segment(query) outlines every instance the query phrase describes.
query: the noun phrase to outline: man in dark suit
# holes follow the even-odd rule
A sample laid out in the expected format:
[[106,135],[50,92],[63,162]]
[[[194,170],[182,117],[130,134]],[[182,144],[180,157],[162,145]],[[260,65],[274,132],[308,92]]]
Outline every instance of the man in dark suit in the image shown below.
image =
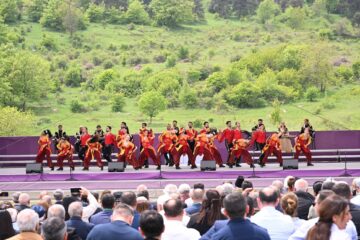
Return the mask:
[[103,210],[92,216],[91,215],[90,222],[91,223],[95,225],[107,223],[111,223],[111,219],[110,219],[113,212],[113,208],[115,203],[115,199],[113,195],[108,193],[106,194],[104,194],[101,199],[101,203],[103,208]]
[[112,222],[95,226],[92,231],[88,234],[87,240],[105,240],[116,239],[137,240],[143,240],[143,239],[139,232],[130,226],[133,220],[133,212],[132,208],[125,204],[120,203],[114,208],[113,214],[111,218]]
[[187,215],[191,215],[200,212],[204,195],[204,190],[200,189],[193,189],[191,193],[191,197],[193,201],[193,203],[189,208],[188,206],[185,210],[187,214]]
[[128,205],[132,208],[134,212],[134,216],[133,221],[131,225],[134,229],[139,230],[140,214],[138,211],[136,211],[137,204],[136,195],[134,192],[129,191],[123,193],[120,198],[120,202],[121,202]]
[[246,201],[244,197],[241,193],[233,193],[226,196],[223,203],[225,208],[224,213],[230,219],[226,226],[219,231],[213,235],[212,240],[222,239],[233,240],[249,239],[266,240],[270,240],[270,236],[267,232],[267,230],[253,223],[248,219],[246,219],[246,214],[248,206]]
[[298,217],[301,219],[307,220],[307,219],[309,212],[310,207],[312,206],[315,201],[315,197],[306,191],[308,191],[308,182],[304,179],[297,179],[294,185],[295,189],[295,193],[298,198],[298,205],[297,209]]
[[229,220],[217,220],[213,225],[200,239],[201,240],[209,240],[213,238],[211,237],[223,228],[228,224]]
[[77,201],[70,204],[68,211],[70,218],[66,223],[67,227],[69,228],[73,228],[75,229],[77,234],[82,240],[86,240],[87,236],[94,226],[95,225],[87,223],[83,221],[82,222],[81,216],[82,218],[83,207],[81,201]]

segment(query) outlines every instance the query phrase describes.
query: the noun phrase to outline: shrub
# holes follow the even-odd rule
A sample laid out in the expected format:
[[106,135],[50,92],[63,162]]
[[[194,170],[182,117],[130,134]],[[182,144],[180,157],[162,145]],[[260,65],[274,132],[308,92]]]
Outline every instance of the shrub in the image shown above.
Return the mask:
[[187,108],[188,109],[196,108],[198,103],[198,99],[195,91],[191,89],[189,88],[191,87],[185,87],[187,88],[183,88],[182,93],[181,91],[179,98],[180,96],[180,101],[183,107]]
[[112,61],[110,60],[108,60],[103,64],[104,68],[105,69],[109,69],[113,68],[114,65]]
[[54,39],[48,36],[44,35],[43,34],[42,41],[41,39],[40,45],[50,51],[52,50],[56,50],[57,49],[56,44]]
[[178,51],[178,58],[181,60],[187,59],[189,56],[189,52],[188,48],[187,48],[183,46],[182,45]]
[[340,66],[336,69],[335,76],[340,80],[348,83],[352,81],[353,77],[353,72],[351,68],[344,66]]
[[82,113],[86,112],[86,109],[84,105],[82,104],[77,100],[72,100],[70,106],[70,108],[71,112],[76,113]]
[[80,66],[76,65],[75,65],[71,67],[70,67],[65,74],[65,79],[64,77],[65,83],[66,85],[72,87],[79,87],[81,83],[82,82],[83,82],[81,71],[81,70]]
[[193,122],[193,127],[196,128],[202,128],[203,127],[203,123],[204,121],[199,119],[195,119]]
[[315,100],[318,98],[319,94],[319,90],[315,87],[310,87],[306,90],[305,95],[306,99],[311,102],[317,101]]
[[106,85],[110,82],[113,81],[118,77],[116,72],[112,69],[107,69],[97,75],[94,80],[94,83],[97,88],[104,90]]
[[227,91],[224,95],[225,100],[230,104],[236,107],[243,108],[250,108],[261,107],[265,106],[265,101],[262,94],[261,89],[252,83],[248,81],[245,81],[240,83],[233,88]]
[[127,22],[137,24],[146,24],[149,22],[149,18],[148,14],[145,10],[144,7],[139,0],[135,0],[131,2],[128,9],[126,13],[126,18]]
[[112,97],[111,104],[111,108],[112,112],[122,112],[124,107],[126,103],[125,98],[123,94],[116,94]]
[[105,7],[103,4],[99,5],[92,3],[91,3],[85,13],[91,23],[92,22],[98,23],[100,22],[104,19]]
[[167,58],[166,63],[167,64],[165,64],[167,68],[171,68],[175,66],[176,64],[176,58],[173,56],[171,56]]

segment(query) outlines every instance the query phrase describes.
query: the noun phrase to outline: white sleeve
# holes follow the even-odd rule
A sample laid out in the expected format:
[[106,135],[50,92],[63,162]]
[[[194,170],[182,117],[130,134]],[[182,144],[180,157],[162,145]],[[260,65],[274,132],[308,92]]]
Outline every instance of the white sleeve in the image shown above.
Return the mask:
[[93,195],[89,192],[89,193],[88,197],[89,205],[83,208],[83,211],[82,220],[86,222],[89,222],[89,218],[95,213],[96,209],[100,208],[100,206],[99,204]]

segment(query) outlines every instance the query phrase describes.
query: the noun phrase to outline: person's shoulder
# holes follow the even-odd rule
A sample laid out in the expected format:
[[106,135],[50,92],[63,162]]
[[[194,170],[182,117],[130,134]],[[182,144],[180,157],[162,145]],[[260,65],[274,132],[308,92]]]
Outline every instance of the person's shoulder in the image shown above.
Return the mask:
[[267,230],[264,228],[260,226],[255,223],[249,221],[250,226],[255,230],[254,232],[258,234],[256,235],[265,236],[269,236]]

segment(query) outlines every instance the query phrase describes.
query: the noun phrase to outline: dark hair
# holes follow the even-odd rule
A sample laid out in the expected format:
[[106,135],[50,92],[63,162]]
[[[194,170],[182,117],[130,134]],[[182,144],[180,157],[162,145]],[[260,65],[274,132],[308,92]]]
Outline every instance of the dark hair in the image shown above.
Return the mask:
[[[124,122],[122,122],[120,123],[124,125],[127,126],[126,122],[122,121]],[[145,124],[146,126],[146,123],[142,123]]]
[[248,207],[249,205],[249,211],[247,215],[247,217],[251,217],[254,211],[255,207],[255,202],[256,202],[252,197],[248,196],[245,197],[247,204]]
[[202,203],[202,205],[197,222],[198,223],[202,223],[206,222],[207,225],[213,225],[215,221],[221,219],[221,197],[218,191],[214,190],[208,190],[205,194],[205,198]]
[[223,201],[224,207],[230,219],[237,218],[244,218],[246,210],[247,203],[244,196],[240,193],[236,192],[237,193],[232,193],[227,195],[224,199]]
[[252,182],[248,181],[245,180],[245,182],[244,180],[241,186],[242,189],[244,190],[248,188],[253,188],[253,186]]
[[142,190],[141,192],[137,193],[137,197],[142,197],[140,196],[144,197],[149,200],[149,194],[148,190]]
[[338,183],[334,185],[332,189],[334,192],[336,194],[340,196],[345,198],[346,199],[350,199],[352,195],[351,190],[349,185],[345,183]]
[[348,201],[344,198],[337,195],[331,195],[322,201],[318,207],[319,219],[315,226],[310,229],[306,238],[308,240],[318,240],[329,239],[331,234],[331,228],[333,221],[332,219],[334,215],[342,215],[348,206],[349,205]]
[[[261,202],[270,203],[276,203],[277,199],[279,198],[279,194],[278,190],[268,187],[270,188],[267,188],[260,190],[259,194],[259,198]],[[270,193],[265,193],[265,189],[268,190],[269,189],[273,190],[268,192]]]
[[175,217],[179,216],[183,214],[183,207],[182,203],[180,199],[170,199],[165,202],[163,207],[164,207],[165,216],[171,217]]
[[70,204],[76,201],[80,201],[78,200],[80,199],[74,196],[67,196],[63,198],[62,206],[63,204],[65,211],[65,221],[69,220],[70,218],[69,214],[68,213],[68,209]]
[[206,121],[202,124],[205,125],[209,123],[210,122]]
[[165,228],[163,217],[160,214],[153,210],[147,210],[142,213],[140,217],[140,227],[142,231],[146,238],[155,238],[160,236],[163,232]]
[[108,127],[111,131],[112,127],[111,126],[107,126],[107,129]]
[[120,201],[121,195],[122,197],[123,192],[119,191],[115,191],[117,192],[113,192],[113,195],[115,199],[115,201]]
[[331,181],[327,181],[323,183],[322,186],[322,190],[332,190],[332,189],[335,184],[335,183]]
[[143,201],[145,202],[141,202],[137,203],[136,208],[136,212],[137,210],[140,214],[141,213],[145,211],[150,209],[150,203],[147,201]]
[[287,186],[289,191],[294,191],[294,187],[296,180],[296,178],[292,177],[290,178],[289,178],[287,182]]
[[226,125],[227,125],[232,122],[230,121],[226,121]]
[[258,121],[263,121],[263,119],[258,119]]
[[315,182],[314,182],[313,186],[313,190],[315,194],[315,196],[318,195],[319,192],[321,191],[323,183],[322,181],[317,181]]
[[124,192],[121,196],[119,200],[121,200],[119,201],[130,206],[135,206],[136,204],[136,194],[134,192],[128,191],[129,192]]
[[173,120],[173,123],[178,123],[177,120]]
[[142,123],[142,125],[147,126],[147,123],[143,122],[145,123]]
[[294,193],[290,192],[286,194],[281,198],[281,206],[285,213],[290,216],[293,217],[295,217],[297,213],[298,202],[298,198],[297,197]]
[[96,128],[101,128],[101,125],[97,125]]
[[64,220],[58,217],[50,217],[52,218],[48,218],[42,225],[42,233],[44,240],[63,240],[66,233],[66,225]]
[[244,176],[238,176],[235,182],[235,186],[239,188],[241,188],[242,184],[244,181]]
[[194,122],[190,121],[187,123],[190,124],[190,123],[193,124],[193,123]]
[[193,185],[193,189],[203,189],[204,190],[205,189],[205,185],[202,183],[196,183]]
[[0,228],[0,239],[6,239],[11,237],[15,235],[16,234],[14,229],[13,228],[11,216],[9,212],[5,210],[1,210],[0,213],[0,223],[1,221]]
[[98,202],[99,199],[99,193],[95,191],[91,191],[91,193],[95,198]]
[[112,209],[114,207],[115,199],[113,195],[108,193],[104,194],[101,198],[101,201],[103,208]]

